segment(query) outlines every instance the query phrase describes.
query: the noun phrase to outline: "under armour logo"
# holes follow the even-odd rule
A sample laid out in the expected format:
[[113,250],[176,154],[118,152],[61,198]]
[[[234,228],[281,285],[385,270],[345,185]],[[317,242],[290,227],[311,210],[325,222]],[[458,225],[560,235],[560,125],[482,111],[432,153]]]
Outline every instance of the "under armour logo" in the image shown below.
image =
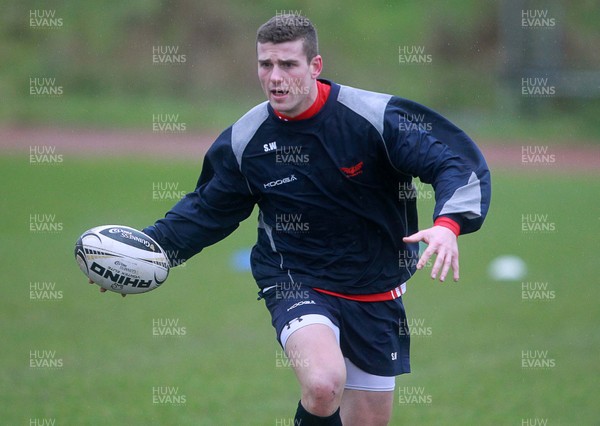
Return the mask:
[[295,321],[301,322],[302,320],[303,322],[303,318],[301,317],[300,317],[293,319],[286,323],[286,324],[288,331],[291,327],[291,324]]

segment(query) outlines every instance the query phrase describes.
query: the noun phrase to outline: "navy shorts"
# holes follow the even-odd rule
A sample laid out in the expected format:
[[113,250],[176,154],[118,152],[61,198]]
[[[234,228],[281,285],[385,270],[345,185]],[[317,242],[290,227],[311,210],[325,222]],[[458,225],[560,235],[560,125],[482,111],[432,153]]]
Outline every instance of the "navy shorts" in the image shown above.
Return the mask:
[[393,300],[381,302],[359,302],[320,293],[309,287],[294,284],[293,286],[278,285],[258,294],[265,299],[266,308],[270,311],[278,342],[284,328],[296,321],[302,321],[302,316],[314,314],[326,316],[339,330],[340,347],[344,356],[361,369],[370,374],[381,376],[395,376],[410,372],[409,352],[410,348],[410,335],[407,325],[405,311],[401,297]]

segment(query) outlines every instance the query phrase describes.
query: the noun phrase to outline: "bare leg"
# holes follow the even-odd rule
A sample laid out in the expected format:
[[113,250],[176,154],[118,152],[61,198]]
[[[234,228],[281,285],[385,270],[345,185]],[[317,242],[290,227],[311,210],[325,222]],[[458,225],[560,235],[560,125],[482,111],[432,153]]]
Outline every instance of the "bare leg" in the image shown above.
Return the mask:
[[341,415],[343,426],[362,426],[366,425],[373,426],[387,426],[391,416],[394,397],[394,391],[388,391],[380,392],[345,389],[343,395],[341,406]]
[[311,324],[294,332],[287,340],[285,350],[300,384],[302,393],[301,402],[306,411],[316,416],[325,417],[332,415],[340,405],[346,378],[346,369],[344,360],[335,335],[332,329],[326,325],[320,324]]

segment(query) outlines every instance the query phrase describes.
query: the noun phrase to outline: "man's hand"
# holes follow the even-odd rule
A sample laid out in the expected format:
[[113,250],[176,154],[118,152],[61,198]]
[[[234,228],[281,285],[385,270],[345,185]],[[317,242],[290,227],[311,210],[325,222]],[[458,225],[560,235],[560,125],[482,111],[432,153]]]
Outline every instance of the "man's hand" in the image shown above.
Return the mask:
[[459,253],[456,235],[448,228],[441,226],[433,226],[433,227],[420,231],[412,235],[402,238],[405,243],[414,243],[422,241],[428,244],[428,248],[424,251],[417,264],[417,269],[421,270],[435,252],[436,259],[431,271],[431,278],[436,279],[441,267],[440,281],[443,282],[445,279],[450,267],[452,267],[454,281],[459,281]]
[[[100,287],[100,292],[104,293],[105,292],[108,290],[104,289],[106,288]],[[89,284],[96,284],[91,280],[93,279],[88,279]],[[124,296],[125,298],[126,294],[121,294],[123,298]]]

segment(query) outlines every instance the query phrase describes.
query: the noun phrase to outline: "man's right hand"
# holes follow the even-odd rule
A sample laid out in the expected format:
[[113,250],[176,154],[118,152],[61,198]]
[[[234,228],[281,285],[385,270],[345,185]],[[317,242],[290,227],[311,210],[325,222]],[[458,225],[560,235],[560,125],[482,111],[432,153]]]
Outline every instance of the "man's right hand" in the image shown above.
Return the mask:
[[[107,291],[105,288],[101,287],[98,288],[100,288],[100,292],[103,293]],[[88,280],[89,284],[95,284],[93,280],[89,278]],[[125,298],[126,294],[121,294],[123,298],[124,296]]]

